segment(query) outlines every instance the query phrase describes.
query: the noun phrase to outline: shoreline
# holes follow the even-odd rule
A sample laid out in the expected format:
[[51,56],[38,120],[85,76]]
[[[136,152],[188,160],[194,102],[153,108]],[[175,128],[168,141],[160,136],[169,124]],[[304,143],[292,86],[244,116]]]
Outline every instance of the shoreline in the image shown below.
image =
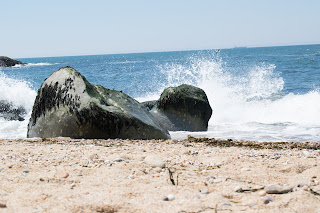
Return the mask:
[[[310,142],[264,142],[221,140],[201,138],[195,138],[191,136],[184,140],[166,140],[74,139],[66,138],[20,139],[0,139],[0,201],[1,211],[8,212],[162,212],[237,212],[241,211],[252,212],[316,212],[320,207],[320,143]],[[283,194],[272,194],[267,188],[273,185],[284,188],[289,187],[289,192],[282,191]]]

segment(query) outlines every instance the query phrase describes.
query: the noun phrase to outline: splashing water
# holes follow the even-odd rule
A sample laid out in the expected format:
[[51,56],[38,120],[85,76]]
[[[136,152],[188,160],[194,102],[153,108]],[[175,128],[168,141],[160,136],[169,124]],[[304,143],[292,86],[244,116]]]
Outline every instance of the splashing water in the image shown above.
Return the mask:
[[184,83],[200,87],[205,91],[213,111],[209,124],[208,132],[200,132],[196,133],[184,132],[171,132],[172,138],[185,138],[188,133],[197,136],[253,140],[264,141],[262,140],[274,141],[285,140],[306,141],[304,140],[319,141],[320,118],[320,94],[317,89],[306,94],[285,94],[283,91],[285,81],[279,74],[275,72],[276,66],[272,64],[267,64],[263,63],[250,67],[244,67],[245,70],[232,70],[223,62],[221,58],[213,57],[212,59],[192,57],[187,65],[175,64],[167,64],[161,69],[167,76],[166,86],[177,86]]
[[28,82],[20,80],[9,78],[4,74],[5,73],[0,72],[0,85],[1,91],[0,96],[0,100],[2,100],[12,104],[16,107],[22,106],[23,107],[28,111],[32,109],[34,98],[35,100],[36,93],[32,88],[31,90],[31,86]]
[[28,122],[31,115],[31,112],[35,97],[36,97],[36,92],[32,89],[30,84],[28,82],[9,78],[3,73],[0,70],[0,86],[1,90],[0,97],[0,101],[3,101],[7,103],[12,104],[12,106],[17,108],[21,107],[25,109],[26,113],[24,116],[25,120],[21,122],[22,121],[7,121],[0,117],[0,134],[1,132],[0,138],[25,138],[26,136]]

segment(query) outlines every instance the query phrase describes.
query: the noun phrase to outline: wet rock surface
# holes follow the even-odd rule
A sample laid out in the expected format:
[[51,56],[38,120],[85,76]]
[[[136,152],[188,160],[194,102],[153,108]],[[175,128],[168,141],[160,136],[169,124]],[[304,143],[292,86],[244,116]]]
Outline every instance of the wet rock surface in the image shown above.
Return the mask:
[[6,120],[15,120],[22,121],[24,120],[23,116],[26,114],[26,110],[21,106],[17,107],[12,104],[5,101],[1,101],[0,99],[0,119],[1,117],[4,118]]
[[77,71],[71,67],[64,67],[54,72],[44,82],[39,90],[34,104],[32,113],[28,127],[28,137],[56,137],[61,136],[75,138],[106,138],[141,139],[166,139],[171,138],[169,134],[150,113],[135,100],[122,92],[108,89],[98,85],[92,85]]
[[[145,103],[154,117],[159,120],[166,129],[170,131],[206,131],[208,127],[208,122],[212,114],[212,110],[206,95],[204,91],[200,88],[185,84],[175,87],[170,87],[164,90],[159,100],[151,102]],[[154,105],[151,109],[152,103]]]

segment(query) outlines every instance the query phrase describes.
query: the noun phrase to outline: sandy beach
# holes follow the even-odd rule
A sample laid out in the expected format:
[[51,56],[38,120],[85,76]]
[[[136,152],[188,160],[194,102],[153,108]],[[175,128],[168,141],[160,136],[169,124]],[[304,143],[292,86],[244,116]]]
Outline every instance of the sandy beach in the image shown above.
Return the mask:
[[179,141],[173,140],[78,140],[66,138],[38,139],[0,140],[0,212],[319,212],[320,206],[320,145],[316,143],[267,143],[226,141],[210,139],[191,138]]

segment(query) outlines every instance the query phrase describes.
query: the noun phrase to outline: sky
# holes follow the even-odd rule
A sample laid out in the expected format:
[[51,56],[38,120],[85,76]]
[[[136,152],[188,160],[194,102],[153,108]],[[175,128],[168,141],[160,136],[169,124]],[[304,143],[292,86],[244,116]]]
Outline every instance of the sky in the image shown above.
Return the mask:
[[150,52],[230,48],[244,46],[250,47],[307,44],[320,44],[320,10],[320,0],[165,0],[160,1],[150,0],[56,0],[52,1],[38,0],[0,0],[0,17],[1,21],[0,42],[0,54],[14,58],[107,54],[143,52]]

